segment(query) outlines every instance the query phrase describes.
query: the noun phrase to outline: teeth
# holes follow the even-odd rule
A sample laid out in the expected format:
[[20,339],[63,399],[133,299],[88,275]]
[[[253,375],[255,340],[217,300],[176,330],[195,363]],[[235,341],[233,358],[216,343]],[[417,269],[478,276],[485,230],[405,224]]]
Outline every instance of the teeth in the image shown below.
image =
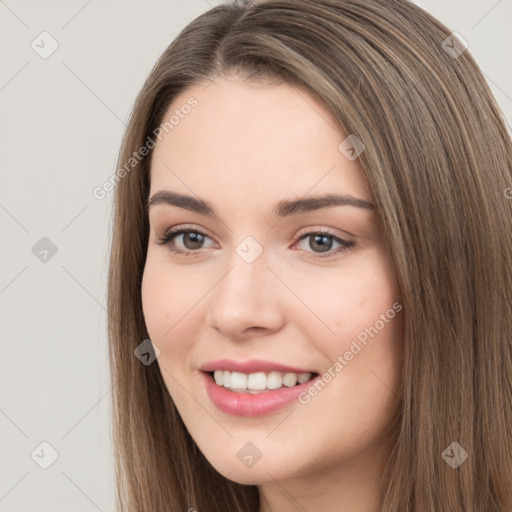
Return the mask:
[[277,389],[281,387],[282,387],[283,381],[283,377],[281,373],[276,371],[273,371],[269,373],[269,374],[266,378],[266,387],[269,389]]
[[234,375],[244,375],[245,379],[245,385],[236,386],[237,389],[263,390],[267,388],[267,378],[264,372],[260,372],[256,373],[250,374],[247,377],[243,374],[238,373],[234,373]]
[[260,372],[249,374],[219,370],[214,370],[214,379],[217,385],[239,392],[257,392],[267,390],[279,389],[284,386],[290,387],[307,382],[311,378],[312,373],[304,373],[298,374],[291,372],[285,373],[274,371],[268,373]]
[[[232,372],[231,374],[229,387],[232,389],[246,389],[247,387],[247,383],[248,379],[247,375],[242,373]],[[224,377],[226,373],[227,372],[224,372]]]
[[298,376],[298,383],[301,384],[307,382],[311,377],[311,373],[303,373]]

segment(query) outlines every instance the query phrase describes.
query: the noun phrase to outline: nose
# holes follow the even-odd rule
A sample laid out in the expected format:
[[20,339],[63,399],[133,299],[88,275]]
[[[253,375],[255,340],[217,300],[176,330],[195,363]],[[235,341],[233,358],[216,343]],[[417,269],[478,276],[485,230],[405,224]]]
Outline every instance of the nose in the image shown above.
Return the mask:
[[249,263],[236,253],[230,258],[228,269],[209,295],[210,301],[206,319],[208,325],[221,333],[226,337],[235,340],[241,340],[265,335],[280,330],[285,322],[284,300],[282,286],[280,282],[266,264],[265,251],[254,261]]

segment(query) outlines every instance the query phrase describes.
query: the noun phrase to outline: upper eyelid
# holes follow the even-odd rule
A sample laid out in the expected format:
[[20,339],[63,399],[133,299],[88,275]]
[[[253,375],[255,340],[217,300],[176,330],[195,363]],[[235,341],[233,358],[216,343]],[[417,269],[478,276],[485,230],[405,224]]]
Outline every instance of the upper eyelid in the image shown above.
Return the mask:
[[[199,233],[212,239],[216,238],[207,233],[203,228],[198,228],[184,224],[185,225],[178,225],[168,229],[163,230],[163,231],[159,237],[163,237],[169,234],[174,234],[186,232],[192,232]],[[344,235],[338,235],[332,231],[336,228],[316,227],[305,227],[307,228],[302,228],[297,236],[297,238],[307,235],[319,233],[324,233],[330,236],[337,237],[343,239]],[[348,236],[355,236],[350,233],[346,232]]]
[[158,239],[165,237],[171,234],[176,235],[182,234],[188,232],[199,233],[213,240],[215,238],[208,234],[205,230],[185,225],[179,225],[172,228],[163,230],[161,235],[156,234]]

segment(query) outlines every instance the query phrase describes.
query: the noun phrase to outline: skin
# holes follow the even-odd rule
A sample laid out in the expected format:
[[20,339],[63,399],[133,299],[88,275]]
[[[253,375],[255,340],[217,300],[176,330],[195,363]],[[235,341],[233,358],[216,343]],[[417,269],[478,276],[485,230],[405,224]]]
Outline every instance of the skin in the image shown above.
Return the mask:
[[[372,202],[358,160],[350,161],[337,147],[346,137],[326,107],[307,92],[289,85],[256,84],[226,76],[206,85],[192,86],[175,99],[164,119],[193,96],[199,104],[157,143],[152,159],[150,196],[161,190],[169,190],[208,200],[221,218],[212,218],[171,205],[160,204],[149,207],[150,233],[142,285],[143,310],[150,338],[161,352],[157,360],[166,385],[189,432],[213,467],[232,481],[260,486],[261,512],[309,510],[365,512],[377,511],[376,490],[392,447],[387,430],[397,414],[402,352],[402,313],[397,313],[362,349],[307,405],[295,402],[276,412],[255,418],[236,417],[219,410],[209,399],[197,368],[208,361],[221,358],[244,360],[264,359],[325,373],[349,348],[359,333],[371,326],[400,299],[399,287],[375,210],[351,206],[336,206],[280,219],[272,217],[272,209],[278,201],[336,192]],[[169,230],[183,224],[207,234],[202,245],[181,234],[170,242],[176,249],[196,251],[185,257],[156,242]],[[340,246],[333,238],[326,239],[331,257],[324,257],[313,236],[298,240],[305,232],[316,234],[320,228],[355,244],[337,253]],[[250,265],[235,250],[248,235],[257,240],[264,252]],[[251,469],[240,462],[236,453],[249,441],[263,454]]]

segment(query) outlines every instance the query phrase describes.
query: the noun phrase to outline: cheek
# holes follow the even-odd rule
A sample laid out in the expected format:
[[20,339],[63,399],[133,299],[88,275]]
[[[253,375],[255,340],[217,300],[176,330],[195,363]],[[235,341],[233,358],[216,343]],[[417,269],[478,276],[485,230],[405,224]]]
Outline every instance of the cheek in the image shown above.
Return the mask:
[[[141,295],[144,318],[149,338],[161,350],[156,362],[160,368],[163,379],[170,394],[174,399],[179,392],[176,388],[176,379],[182,380],[181,371],[185,354],[184,337],[178,338],[180,328],[182,328],[182,323],[177,320],[184,315],[179,313],[184,303],[179,297],[183,295],[184,285],[169,277],[169,271],[165,264],[148,255],[141,285]],[[180,339],[180,343],[175,342]]]
[[150,259],[149,257],[144,270],[141,286],[141,297],[144,317],[149,336],[155,342],[163,336],[165,326],[170,324],[170,305],[173,301],[172,292],[172,288],[167,287],[165,272],[160,271],[160,266]]
[[[402,309],[400,295],[394,272],[388,261],[382,257],[382,252],[376,251],[340,272],[333,272],[332,277],[324,281],[316,281],[317,286],[313,289],[314,279],[308,279],[308,285],[316,292],[309,295],[309,305],[322,321],[301,320],[301,330],[324,356],[324,374],[329,381],[330,392],[323,394],[317,404],[321,412],[320,403],[328,410],[330,406],[328,398],[339,400],[352,410],[360,412],[360,417],[372,418],[375,426],[362,422],[371,431],[380,421],[384,425],[389,419],[388,415],[395,406],[393,389],[399,392],[402,350]],[[340,419],[334,411],[331,419],[335,424]]]
[[185,372],[191,367],[190,350],[196,340],[200,338],[200,331],[203,326],[202,318],[204,318],[206,301],[204,296],[211,285],[203,272],[196,272],[195,278],[191,279],[190,271],[177,267],[172,267],[165,255],[150,251],[146,263],[141,284],[141,297],[145,322],[149,337],[160,350],[160,354],[157,360],[168,388],[172,392],[179,392],[179,386],[171,376],[182,379]]
[[185,272],[176,271],[170,272],[169,263],[160,255],[151,254],[150,250],[145,266],[141,286],[141,297],[145,321],[150,336],[154,341],[171,338],[178,327],[179,319],[184,317],[191,308],[192,303],[197,302],[197,296],[191,283],[187,282]]
[[[294,281],[296,294],[307,307],[308,311],[301,305],[297,303],[296,312],[300,311],[303,315],[295,317],[305,331],[310,333],[310,339],[318,341],[324,340],[324,351],[329,352],[342,350],[353,339],[376,323],[379,331],[390,333],[390,325],[383,326],[380,319],[400,298],[393,270],[382,256],[382,250],[368,251],[362,258],[354,258],[350,265],[325,272],[311,273],[306,277]],[[386,319],[394,317],[396,311],[392,310]]]

